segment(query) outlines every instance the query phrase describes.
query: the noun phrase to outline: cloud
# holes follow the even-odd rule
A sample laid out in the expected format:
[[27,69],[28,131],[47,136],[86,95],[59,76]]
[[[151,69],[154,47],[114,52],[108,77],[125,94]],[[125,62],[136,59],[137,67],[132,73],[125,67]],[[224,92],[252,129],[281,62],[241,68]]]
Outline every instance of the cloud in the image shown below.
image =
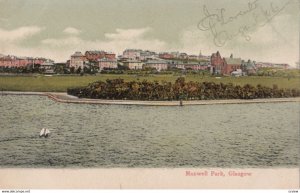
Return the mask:
[[237,43],[244,45],[241,49],[244,53],[251,53],[251,57],[256,57],[262,61],[268,61],[282,63],[287,63],[295,67],[295,62],[298,61],[299,47],[299,25],[292,22],[294,16],[282,14],[274,18],[271,22],[264,26],[256,28],[253,32],[249,34],[252,40],[248,41],[241,38],[237,39]]
[[158,39],[152,38],[147,38],[146,36],[152,29],[148,27],[143,28],[129,29],[116,29],[116,31],[111,33],[104,33],[104,39],[99,39],[92,41],[83,39],[78,36],[75,36],[71,34],[69,36],[62,38],[50,38],[42,40],[41,43],[46,49],[56,50],[60,50],[59,57],[54,55],[53,54],[53,59],[61,61],[65,61],[69,58],[72,53],[76,51],[97,50],[102,50],[111,51],[120,54],[126,49],[129,48],[147,49],[151,50],[158,51],[166,50],[166,43]]
[[283,14],[276,17],[269,23],[264,26],[255,28],[247,34],[252,38],[248,41],[243,36],[238,36],[227,42],[226,46],[220,47],[215,46],[213,42],[213,37],[209,31],[199,31],[196,26],[191,26],[182,32],[180,40],[180,44],[177,48],[185,52],[198,54],[201,49],[203,54],[209,55],[214,52],[219,51],[223,57],[228,57],[232,52],[235,57],[240,57],[244,59],[252,59],[256,61],[261,61],[279,63],[287,63],[294,67],[297,60],[298,62],[299,46],[299,24],[293,22],[293,16]]
[[23,40],[39,33],[43,30],[43,28],[36,26],[24,26],[26,27],[21,27],[16,29],[10,30],[5,30],[0,28],[0,41],[5,42],[11,42]]
[[81,32],[81,31],[75,28],[71,27],[68,27],[64,29],[63,32],[67,34],[76,35],[80,34]]
[[105,36],[107,39],[116,40],[132,40],[134,38],[139,38],[139,39],[143,37],[147,32],[151,31],[151,28],[147,27],[146,28],[134,29],[116,29],[116,33],[106,33]]
[[22,46],[22,42],[40,33],[44,28],[36,26],[25,26],[10,30],[1,29],[0,27],[0,53],[3,54],[7,55],[28,56],[47,56],[47,52],[49,52],[49,50],[45,50],[45,51],[39,47],[37,47],[31,48],[27,46],[25,47]]
[[66,38],[56,39],[48,38],[50,39],[45,39],[41,41],[43,45],[44,44],[49,45],[55,47],[73,46],[75,46],[81,44],[82,44],[83,40],[79,39],[81,38],[75,37],[68,37]]
[[160,51],[166,49],[166,42],[163,41],[155,38],[147,38],[146,36],[152,29],[153,28],[146,27],[145,28],[131,29],[116,29],[116,33],[107,33],[104,35],[106,39],[102,41],[97,41],[96,43],[101,46],[101,47],[111,49],[109,50],[114,50],[120,53],[121,52],[125,49],[128,48],[147,49]]
[[168,51],[168,50],[185,52],[191,54],[199,54],[201,49],[202,54],[208,55],[219,50],[223,57],[227,57],[232,53],[237,57],[241,57],[244,59],[252,59],[258,61],[282,62],[294,65],[298,58],[298,44],[299,40],[298,33],[298,25],[293,25],[289,22],[292,18],[286,14],[275,18],[270,24],[259,28],[251,32],[251,41],[246,41],[243,37],[238,37],[230,41],[223,47],[216,47],[213,42],[211,34],[198,30],[196,26],[191,26],[184,29],[180,34],[179,43],[168,43],[160,39],[148,36],[153,29],[149,27],[140,28],[124,29],[117,28],[115,31],[107,33],[95,40],[83,39],[80,34],[66,33],[65,31],[72,31],[76,33],[74,30],[65,30],[71,28],[69,27],[62,32],[67,34],[60,38],[49,38],[41,40],[39,45],[32,47],[22,47],[20,42],[41,32],[44,28],[33,26],[22,27],[11,30],[4,30],[0,28],[0,53],[7,54],[11,54],[23,56],[40,56],[52,58],[57,62],[62,62],[68,60],[71,54],[76,51],[97,50],[103,50],[115,52],[117,54],[121,54],[124,50],[128,48],[147,49],[155,51]]

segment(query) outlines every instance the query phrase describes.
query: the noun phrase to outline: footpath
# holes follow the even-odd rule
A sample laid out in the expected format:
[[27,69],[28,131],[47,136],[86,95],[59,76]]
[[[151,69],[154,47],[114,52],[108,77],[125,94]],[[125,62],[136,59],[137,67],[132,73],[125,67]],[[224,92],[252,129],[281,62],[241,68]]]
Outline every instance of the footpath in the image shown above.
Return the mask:
[[290,98],[284,98],[250,99],[238,99],[216,100],[189,100],[187,101],[183,100],[182,102],[178,101],[148,101],[126,100],[115,100],[95,99],[79,98],[75,96],[69,95],[63,92],[30,92],[8,91],[0,91],[0,95],[31,95],[46,96],[51,99],[57,102],[65,103],[84,104],[95,104],[118,105],[131,105],[154,106],[170,106],[203,105],[227,104],[238,104],[261,103],[267,103],[290,102],[300,102],[300,97]]

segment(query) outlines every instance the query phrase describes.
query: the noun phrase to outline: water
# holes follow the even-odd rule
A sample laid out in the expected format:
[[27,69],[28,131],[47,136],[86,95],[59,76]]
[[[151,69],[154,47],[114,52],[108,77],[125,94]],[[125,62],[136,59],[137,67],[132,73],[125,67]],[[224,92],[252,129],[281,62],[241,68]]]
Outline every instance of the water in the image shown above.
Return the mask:
[[[101,168],[114,167],[198,167],[296,167],[299,161],[299,103],[287,103],[242,104],[171,107],[158,107],[106,105],[70,104],[57,103],[45,97],[33,96],[0,96],[0,167],[28,167],[33,168],[66,167],[70,168],[77,167],[97,167]],[[51,134],[50,138],[39,138],[39,133],[42,127],[50,128]]]

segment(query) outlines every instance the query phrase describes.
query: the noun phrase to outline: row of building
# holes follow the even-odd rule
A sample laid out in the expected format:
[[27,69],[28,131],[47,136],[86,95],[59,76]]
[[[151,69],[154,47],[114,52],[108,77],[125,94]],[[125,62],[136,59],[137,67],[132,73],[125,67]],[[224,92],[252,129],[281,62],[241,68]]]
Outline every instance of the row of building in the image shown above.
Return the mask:
[[287,64],[276,64],[268,62],[259,62],[255,64],[257,68],[273,68],[288,69],[289,67],[289,65]]
[[20,57],[9,55],[0,55],[0,67],[15,67],[17,68],[22,67],[26,67],[30,65],[40,65],[46,62],[54,62],[54,61],[49,59],[38,57],[40,58],[26,57]]
[[128,49],[123,52],[123,54],[117,57],[112,53],[107,53],[103,51],[86,51],[84,55],[80,52],[75,52],[71,57],[69,63],[69,67],[74,69],[83,68],[88,65],[93,64],[98,66],[99,71],[106,69],[116,69],[120,66],[123,66],[131,70],[138,70],[148,68],[152,68],[161,71],[169,69],[177,69],[186,70],[188,69],[197,71],[198,70],[209,70],[211,74],[230,75],[233,73],[234,75],[245,74],[255,74],[257,69],[255,61],[250,61],[252,60],[245,61],[240,58],[234,58],[232,54],[229,58],[223,58],[219,52],[213,53],[210,57],[204,56],[200,53],[198,56],[188,55],[185,53],[174,52],[168,53],[158,53],[146,50],[146,51],[138,49]]
[[230,57],[222,57],[220,53],[216,52],[211,55],[210,63],[211,67],[210,66],[210,71],[212,74],[229,75],[238,75],[251,74],[255,74],[259,68],[263,68],[268,67],[282,69],[288,69],[290,65],[286,64],[278,64],[270,63],[256,62],[249,59],[250,60],[243,60],[240,58],[234,58],[232,53]]
[[[249,60],[243,60],[240,58],[234,58],[232,53],[230,57],[222,57],[219,52],[214,53],[210,56],[205,56],[200,53],[199,55],[189,55],[185,53],[175,52],[167,52],[157,53],[149,50],[133,49],[126,49],[121,55],[117,56],[113,52],[99,51],[86,51],[84,54],[80,52],[76,52],[70,56],[70,60],[66,61],[66,67],[74,71],[79,69],[89,68],[94,65],[98,70],[100,72],[106,69],[118,69],[118,68],[134,70],[147,69],[154,69],[158,71],[162,71],[170,69],[188,70],[192,70],[196,71],[201,70],[205,70],[210,71],[211,74],[228,75],[234,75],[255,74],[259,68],[267,67],[271,67],[285,69],[289,68],[288,64],[259,63]],[[38,65],[46,71],[50,73],[53,72],[54,65],[52,60],[44,58],[21,57],[0,55],[0,67],[25,67],[31,65]]]
[[205,60],[209,61],[211,59],[209,58],[211,57],[202,55],[201,50],[199,54],[200,55],[188,55],[187,53],[173,52],[164,52],[158,53],[151,51],[147,50],[135,49],[126,49],[120,57],[120,59],[134,60],[138,60],[143,61],[157,59],[157,58],[169,60],[175,59],[188,60]]
[[[165,57],[165,53],[161,53],[157,54],[156,52],[148,51],[133,49],[128,49],[123,52],[123,54],[117,57],[115,54],[102,51],[86,51],[84,55],[80,52],[76,52],[72,54],[70,60],[67,62],[69,67],[74,69],[83,68],[92,64],[97,65],[100,71],[107,69],[116,69],[120,66],[123,66],[131,70],[136,70],[148,68],[156,69],[158,71],[166,70],[170,68],[184,69],[199,70],[207,70],[210,65],[210,61],[207,57],[204,61],[204,59],[198,59],[201,57],[196,57],[193,59],[186,58],[186,61],[184,61],[174,55],[171,57]],[[179,57],[181,53],[180,52]]]

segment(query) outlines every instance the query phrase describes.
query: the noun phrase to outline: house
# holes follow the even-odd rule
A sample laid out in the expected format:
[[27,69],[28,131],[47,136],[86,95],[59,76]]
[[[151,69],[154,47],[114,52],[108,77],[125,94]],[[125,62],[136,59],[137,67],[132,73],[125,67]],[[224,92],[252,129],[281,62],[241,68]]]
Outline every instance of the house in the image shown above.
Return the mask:
[[198,56],[194,55],[188,55],[188,59],[191,60],[198,60]]
[[270,63],[262,62],[257,62],[255,65],[257,69],[261,68],[272,67]]
[[209,70],[210,66],[211,66],[210,61],[201,61],[199,62],[200,66],[199,69],[202,70]]
[[144,63],[140,61],[136,60],[126,60],[128,61],[123,61],[123,65],[128,68],[134,70],[142,69],[143,67],[143,65]]
[[7,68],[16,67],[26,67],[30,65],[39,64],[39,65],[45,62],[48,59],[43,58],[39,58],[25,57],[21,57],[13,56],[7,55],[9,56],[2,56],[0,59],[0,66],[3,67],[9,67]]
[[147,60],[149,61],[145,62],[144,67],[147,67],[156,69],[157,71],[166,70],[168,69],[168,62],[163,60]]
[[140,53],[143,51],[140,49],[126,49],[123,53],[123,58],[125,58],[131,60],[140,60]]
[[180,53],[178,58],[181,59],[188,59],[188,54],[186,53]]
[[248,75],[251,74],[255,74],[257,71],[256,65],[255,61],[251,61],[250,59],[247,61],[242,60],[241,68],[243,72],[243,73]]
[[86,59],[85,55],[84,55],[80,52],[75,52],[72,56],[71,54],[70,67],[70,68],[74,67],[76,71],[79,68],[83,69],[85,61],[86,61]]
[[115,60],[116,58],[116,54],[111,52],[105,52],[105,56],[104,57],[108,59]]
[[98,60],[99,71],[101,71],[105,69],[116,69],[118,68],[117,61],[116,59],[104,58]]
[[116,57],[116,55],[115,54],[111,52],[99,51],[86,51],[85,54],[86,60],[90,62],[96,62],[100,59],[104,58],[115,59]]
[[184,65],[183,61],[177,60],[166,60],[168,64],[168,67],[171,69],[179,69],[183,70],[185,69],[185,65]]
[[179,62],[177,63],[175,63],[175,68],[184,70],[185,69],[185,65],[181,62],[182,63]]
[[236,70],[241,69],[241,66],[242,62],[241,58],[233,58],[233,57],[232,53],[231,56],[229,58],[225,58],[224,63],[224,67],[222,71],[222,74],[229,75],[234,71],[238,71]]
[[53,64],[54,61],[50,59],[47,59],[42,57],[38,57],[36,58],[30,58],[31,61],[28,62],[31,64],[44,64],[42,63],[49,61],[47,62],[52,62]]
[[43,73],[47,74],[51,74],[55,73],[54,71],[55,67],[54,63],[50,61],[47,61],[43,63],[40,65],[40,69],[44,72]]
[[174,59],[175,58],[173,54],[165,52],[161,52],[163,53],[159,53],[159,58],[164,59]]
[[180,54],[178,51],[174,51],[176,52],[170,52],[171,56],[172,54],[174,58],[178,58]]
[[189,63],[185,64],[185,69],[190,69],[196,71],[203,70],[207,70],[209,66],[209,63],[207,62],[187,62]]
[[238,70],[236,69],[241,69],[242,62],[241,58],[233,58],[233,57],[232,53],[231,56],[228,58],[222,58],[218,50],[217,53],[213,53],[211,57],[210,64],[210,70],[211,74],[232,75],[231,74],[231,72]]
[[171,60],[167,63],[169,63],[169,67],[172,68],[184,70],[185,69],[185,65],[184,65],[183,61],[177,61]]
[[105,57],[105,52],[103,51],[86,51],[85,54],[86,60],[91,61],[97,61],[97,60]]
[[185,69],[190,70],[199,70],[199,68],[200,64],[197,62],[189,62],[185,64]]
[[218,50],[217,52],[212,54],[210,59],[211,63],[210,73],[213,74],[222,74],[224,66],[225,65],[224,60],[221,56]]
[[141,51],[140,54],[140,60],[142,61],[151,60],[155,60],[157,57],[158,59],[158,57],[157,53],[152,51],[147,50],[145,51]]
[[2,56],[0,59],[0,66],[3,67],[14,67],[14,60],[13,62],[14,58],[10,56]]
[[257,69],[262,68],[271,68],[284,69],[288,69],[289,67],[289,65],[287,64],[274,63],[266,62],[259,62],[255,64],[255,65]]

